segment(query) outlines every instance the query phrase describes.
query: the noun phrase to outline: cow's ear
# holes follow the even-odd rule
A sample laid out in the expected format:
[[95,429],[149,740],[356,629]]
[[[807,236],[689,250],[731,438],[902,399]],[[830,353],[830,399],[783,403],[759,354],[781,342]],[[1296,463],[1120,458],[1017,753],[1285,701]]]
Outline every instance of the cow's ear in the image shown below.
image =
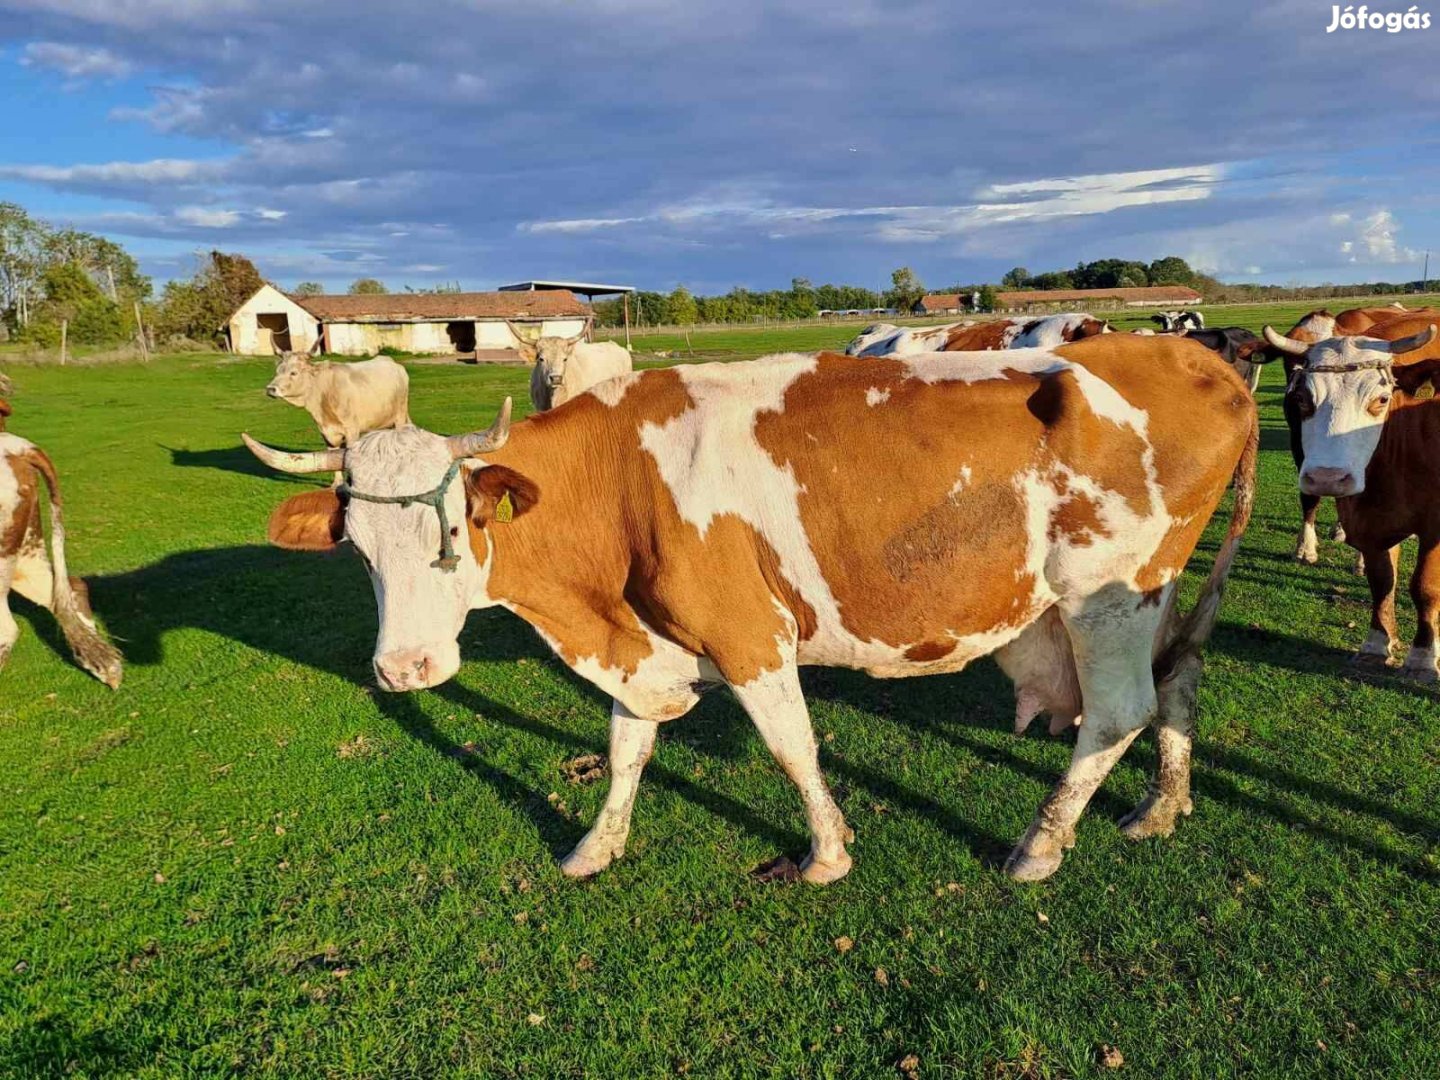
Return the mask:
[[466,477],[467,508],[470,519],[478,527],[483,527],[492,521],[503,524],[518,518],[535,506],[540,499],[540,490],[535,483],[516,471],[503,466],[493,465],[472,469]]
[[1408,364],[1395,364],[1391,369],[1397,385],[1402,391],[1414,397],[1424,384],[1440,375],[1440,359],[1427,359]]
[[309,551],[329,551],[334,549],[343,537],[345,514],[344,504],[333,489],[325,489],[304,492],[287,498],[272,513],[268,526],[268,538],[271,544],[288,550]]

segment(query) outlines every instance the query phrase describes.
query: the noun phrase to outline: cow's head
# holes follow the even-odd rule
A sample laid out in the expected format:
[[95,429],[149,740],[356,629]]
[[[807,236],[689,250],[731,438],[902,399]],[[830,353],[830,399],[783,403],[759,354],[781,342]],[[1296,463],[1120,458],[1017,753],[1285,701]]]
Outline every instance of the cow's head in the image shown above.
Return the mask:
[[[470,608],[489,602],[485,590],[489,572],[489,550],[481,562],[471,545],[471,529],[481,533],[490,521],[509,521],[529,510],[539,498],[535,486],[512,470],[475,461],[454,468],[457,462],[500,449],[508,438],[511,403],[507,398],[495,423],[486,431],[447,437],[413,427],[367,433],[348,448],[306,453],[280,452],[242,435],[247,447],[264,463],[285,473],[344,472],[346,480],[340,488],[307,491],[284,500],[271,516],[268,531],[271,543],[290,550],[329,551],[348,541],[360,553],[373,584],[379,612],[379,631],[372,659],[379,687],[391,691],[422,689],[447,681],[460,667],[458,637]],[[434,494],[443,512],[422,497]],[[453,565],[440,556],[447,550],[453,553]]]
[[534,343],[522,342],[519,346],[520,354],[527,364],[538,366],[546,386],[552,391],[563,385],[567,365],[573,357],[575,350],[585,335],[583,331],[575,336],[566,338],[551,336],[540,337]]
[[266,387],[267,396],[292,403],[301,403],[305,400],[319,367],[303,354],[291,352],[281,355],[277,361],[275,376]]
[[1428,360],[1396,367],[1393,358],[1426,346],[1437,331],[1433,325],[1420,333],[1394,341],[1362,337],[1331,338],[1312,344],[1283,336],[1267,326],[1263,329],[1266,340],[1274,349],[1299,359],[1286,391],[1301,419],[1301,439],[1304,461],[1299,480],[1301,492],[1314,495],[1351,496],[1364,492],[1366,468],[1379,442],[1382,427],[1391,407],[1394,391],[1398,389],[1411,393],[1440,369],[1440,361]]
[[851,356],[861,356],[868,349],[882,340],[897,335],[901,329],[897,326],[882,322],[868,324],[846,347],[845,354]]

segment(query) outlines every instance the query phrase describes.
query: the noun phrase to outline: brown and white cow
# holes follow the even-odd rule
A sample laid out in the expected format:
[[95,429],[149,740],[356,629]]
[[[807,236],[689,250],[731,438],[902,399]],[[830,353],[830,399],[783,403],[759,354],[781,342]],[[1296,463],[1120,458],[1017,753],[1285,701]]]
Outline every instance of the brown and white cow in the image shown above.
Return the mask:
[[1334,496],[1347,543],[1361,552],[1372,598],[1371,629],[1356,658],[1387,665],[1399,645],[1394,598],[1400,544],[1412,535],[1418,538],[1419,552],[1409,591],[1417,610],[1417,630],[1401,672],[1428,683],[1437,680],[1436,634],[1440,629],[1440,493],[1436,484],[1436,461],[1440,454],[1440,401],[1415,397],[1421,386],[1440,374],[1440,344],[1433,323],[1417,333],[1391,340],[1361,336],[1334,338],[1314,344],[1283,338],[1266,328],[1272,343],[1301,359],[1288,390],[1298,414],[1303,457],[1299,480],[1302,493]]
[[402,366],[385,356],[349,363],[317,362],[300,353],[286,353],[277,361],[276,374],[265,389],[268,396],[305,409],[316,423],[326,444],[331,447],[351,446],[364,432],[409,426],[411,422],[408,412],[408,374]]
[[871,357],[909,355],[926,352],[970,352],[1033,348],[1050,348],[1112,331],[1109,324],[1086,313],[1071,313],[1044,317],[1021,317],[977,323],[969,321],[938,327],[901,329],[882,324],[869,328],[847,346],[846,355]]
[[[1307,313],[1284,337],[1289,340],[1309,345],[1332,338],[1362,334],[1384,340],[1408,337],[1423,330],[1432,320],[1440,319],[1440,313],[1428,309],[1400,310],[1394,307],[1350,309],[1335,316],[1323,309]],[[1301,562],[1315,565],[1320,557],[1316,524],[1321,496],[1302,488],[1300,492],[1301,525],[1296,544],[1295,559]],[[1294,354],[1282,351],[1287,383],[1283,406],[1292,457],[1298,470],[1303,468],[1304,456],[1301,438],[1301,417],[1297,409],[1297,398],[1290,390],[1301,362]],[[1347,540],[1342,522],[1336,526],[1332,539],[1341,542]],[[1424,359],[1431,351],[1440,351],[1437,344],[1412,359]]]
[[[364,555],[378,599],[380,628],[373,663],[381,687],[409,691],[446,681],[460,666],[457,638],[470,608],[501,605],[526,620],[572,669],[612,696],[611,791],[595,825],[562,865],[569,875],[596,874],[624,851],[636,785],[661,723],[687,713],[705,684],[728,684],[803,797],[814,841],[802,874],[821,883],[849,872],[848,829],[824,782],[797,669],[801,665],[853,667],[885,678],[954,671],[992,653],[1017,684],[1019,712],[1084,713],[1072,762],[1006,865],[1016,879],[1043,879],[1058,868],[1084,806],[1142,727],[1154,723],[1161,751],[1156,785],[1125,826],[1133,837],[1168,833],[1190,807],[1188,761],[1199,656],[1251,506],[1258,431],[1254,403],[1236,374],[1210,351],[1192,342],[1107,335],[1057,349],[858,360],[828,353],[644,371],[605,383],[558,410],[509,426],[509,402],[490,431],[448,438],[413,428],[367,434],[348,450],[286,455],[244,438],[261,460],[288,473],[346,469],[347,486],[289,497],[270,518],[271,542],[293,549],[328,550],[347,539]],[[1183,622],[1171,617],[1175,582],[1238,466],[1236,512],[1199,605]]]
[[[4,668],[20,630],[9,609],[11,591],[53,612],[80,666],[113,689],[119,687],[123,673],[120,653],[101,636],[94,622],[84,582],[68,575],[64,545],[63,505],[57,477],[50,457],[30,442],[11,433],[0,433],[0,669]],[[40,508],[40,485],[42,480],[49,493],[51,556],[46,555]]]

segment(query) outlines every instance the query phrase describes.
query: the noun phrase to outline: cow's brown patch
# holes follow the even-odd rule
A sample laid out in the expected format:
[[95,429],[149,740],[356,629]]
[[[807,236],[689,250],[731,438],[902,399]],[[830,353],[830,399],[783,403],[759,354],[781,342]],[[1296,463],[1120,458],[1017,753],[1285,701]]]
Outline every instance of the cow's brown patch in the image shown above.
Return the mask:
[[1012,324],[1007,320],[1001,320],[976,324],[971,326],[958,326],[950,330],[939,350],[946,352],[991,351],[1003,349],[1008,339],[1013,339],[1014,335]]
[[0,468],[8,468],[14,478],[18,491],[18,500],[10,515],[9,520],[0,520],[0,558],[8,558],[19,553],[33,524],[37,530],[39,525],[38,488],[38,477],[37,472],[24,453],[7,454],[0,458]]
[[1091,546],[1097,538],[1108,538],[1111,534],[1100,518],[1098,505],[1089,495],[1082,493],[1072,493],[1052,513],[1048,537],[1053,544],[1062,538],[1072,546],[1081,547]]
[[924,641],[906,648],[904,655],[907,660],[919,663],[931,662],[942,659],[950,654],[956,649],[957,643],[953,640]]

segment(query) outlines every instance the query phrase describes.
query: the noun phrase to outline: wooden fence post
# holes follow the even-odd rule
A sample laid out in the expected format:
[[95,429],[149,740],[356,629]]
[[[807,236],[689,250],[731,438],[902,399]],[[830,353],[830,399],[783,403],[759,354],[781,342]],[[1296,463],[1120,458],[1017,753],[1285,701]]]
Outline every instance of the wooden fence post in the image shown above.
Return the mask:
[[60,366],[66,365],[67,355],[68,320],[62,318],[61,332],[60,355]]
[[134,302],[134,311],[137,324],[137,338],[143,361],[148,363],[149,359],[149,351],[139,301]]

